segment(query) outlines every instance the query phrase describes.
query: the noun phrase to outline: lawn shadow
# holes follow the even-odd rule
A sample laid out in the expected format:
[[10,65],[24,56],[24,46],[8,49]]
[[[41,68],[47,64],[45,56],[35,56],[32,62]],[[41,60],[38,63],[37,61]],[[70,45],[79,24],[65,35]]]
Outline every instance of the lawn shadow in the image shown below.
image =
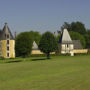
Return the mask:
[[43,58],[39,59],[32,59],[32,61],[44,60],[46,60],[46,58]]
[[9,61],[5,63],[13,63],[22,62],[22,60],[16,60],[14,61]]

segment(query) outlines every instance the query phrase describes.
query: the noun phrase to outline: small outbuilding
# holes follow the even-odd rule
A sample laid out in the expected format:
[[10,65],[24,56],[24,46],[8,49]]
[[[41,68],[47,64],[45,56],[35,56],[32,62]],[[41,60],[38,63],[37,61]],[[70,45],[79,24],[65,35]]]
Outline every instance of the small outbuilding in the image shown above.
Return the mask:
[[59,46],[59,52],[62,54],[71,54],[72,57],[74,55],[73,48],[74,50],[74,45],[72,40],[67,29],[64,29],[62,32],[59,42],[58,48]]
[[43,54],[39,49],[37,43],[34,41],[33,43],[32,50],[31,54]]

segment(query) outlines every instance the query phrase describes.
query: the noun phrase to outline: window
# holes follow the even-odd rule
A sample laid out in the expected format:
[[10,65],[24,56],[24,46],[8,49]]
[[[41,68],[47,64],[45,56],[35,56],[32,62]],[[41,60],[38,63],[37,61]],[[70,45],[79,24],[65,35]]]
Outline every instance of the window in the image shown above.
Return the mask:
[[7,40],[7,44],[9,44],[9,40]]
[[7,53],[7,57],[9,57],[9,53]]
[[7,39],[9,39],[9,34],[7,34]]
[[67,49],[69,47],[68,43],[67,45]]
[[9,51],[9,46],[7,46],[7,51]]

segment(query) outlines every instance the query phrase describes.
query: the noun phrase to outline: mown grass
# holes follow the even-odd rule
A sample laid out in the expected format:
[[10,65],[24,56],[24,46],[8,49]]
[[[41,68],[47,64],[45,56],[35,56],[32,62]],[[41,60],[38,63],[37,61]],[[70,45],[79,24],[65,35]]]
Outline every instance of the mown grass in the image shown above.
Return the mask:
[[[13,59],[5,60],[0,60],[0,90],[90,90],[90,57],[89,55],[86,55],[82,56],[76,56],[72,57],[68,56],[54,56],[49,60],[43,60],[46,59],[42,57],[34,58],[28,58],[22,59],[24,58],[18,58],[14,59],[15,62],[11,62],[9,61],[13,61]],[[20,60],[20,62],[16,62],[16,61]]]

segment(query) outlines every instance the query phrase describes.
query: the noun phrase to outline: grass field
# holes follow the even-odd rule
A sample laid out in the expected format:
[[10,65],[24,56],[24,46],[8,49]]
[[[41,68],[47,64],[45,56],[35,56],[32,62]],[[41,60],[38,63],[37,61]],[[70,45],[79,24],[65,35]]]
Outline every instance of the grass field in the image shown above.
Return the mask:
[[[13,61],[12,59],[8,60],[5,60],[1,61],[0,59],[0,90],[90,90],[90,57],[89,55],[85,56],[86,55],[82,56],[77,56],[73,57],[67,56],[53,56],[51,60],[43,60],[43,59],[43,57],[33,58],[26,58],[26,60],[21,59],[23,58],[16,59]],[[21,62],[19,62],[15,60],[19,60]],[[42,60],[38,60],[41,59],[42,59]],[[21,61],[22,60],[24,61]]]

